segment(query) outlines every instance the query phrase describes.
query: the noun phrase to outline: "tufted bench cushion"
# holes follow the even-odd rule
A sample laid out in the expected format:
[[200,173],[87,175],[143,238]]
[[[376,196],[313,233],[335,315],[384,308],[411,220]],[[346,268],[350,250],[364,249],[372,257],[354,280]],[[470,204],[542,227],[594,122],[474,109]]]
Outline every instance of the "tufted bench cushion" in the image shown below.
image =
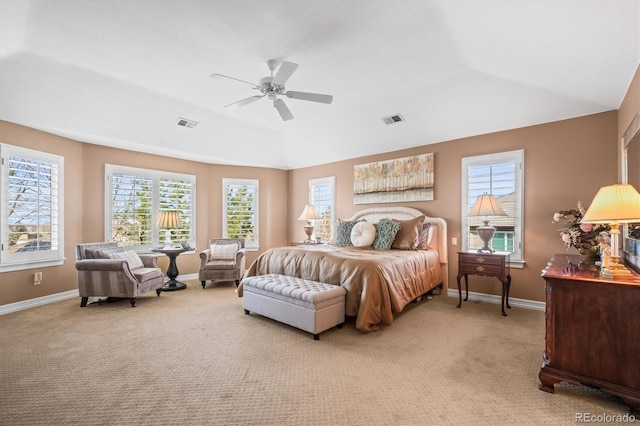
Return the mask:
[[313,334],[315,340],[319,340],[319,333],[335,326],[341,326],[344,322],[345,312],[344,308],[346,291],[343,287],[300,278],[274,274],[268,274],[246,278],[242,280],[243,292],[243,306],[247,314],[253,312],[298,328]]

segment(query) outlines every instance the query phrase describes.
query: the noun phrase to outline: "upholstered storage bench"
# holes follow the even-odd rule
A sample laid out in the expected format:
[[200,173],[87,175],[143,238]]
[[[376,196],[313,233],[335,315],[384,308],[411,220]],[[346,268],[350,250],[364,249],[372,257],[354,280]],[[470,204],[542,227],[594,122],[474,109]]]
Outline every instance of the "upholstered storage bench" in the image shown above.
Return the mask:
[[288,276],[273,274],[249,277],[242,280],[243,292],[243,306],[246,314],[253,312],[308,332],[313,334],[315,340],[320,339],[318,334],[335,326],[341,327],[345,319],[345,300],[346,290],[339,286]]

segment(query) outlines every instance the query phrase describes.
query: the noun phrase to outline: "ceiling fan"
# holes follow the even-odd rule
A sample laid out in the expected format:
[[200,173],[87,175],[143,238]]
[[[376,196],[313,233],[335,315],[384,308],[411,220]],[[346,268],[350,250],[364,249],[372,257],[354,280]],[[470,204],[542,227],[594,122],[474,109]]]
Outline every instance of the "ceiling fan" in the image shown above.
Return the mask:
[[211,75],[212,78],[226,78],[250,85],[254,90],[258,90],[262,94],[252,96],[230,104],[223,107],[229,109],[235,109],[252,103],[266,96],[269,100],[273,101],[273,105],[276,109],[284,121],[290,120],[294,118],[292,114],[284,102],[279,96],[285,96],[292,99],[297,99],[328,104],[332,102],[333,96],[329,95],[295,91],[287,91],[284,85],[298,67],[295,63],[284,61],[281,63],[275,76],[273,74],[277,64],[277,60],[270,60],[266,62],[271,75],[260,79],[258,84],[256,84],[218,73]]

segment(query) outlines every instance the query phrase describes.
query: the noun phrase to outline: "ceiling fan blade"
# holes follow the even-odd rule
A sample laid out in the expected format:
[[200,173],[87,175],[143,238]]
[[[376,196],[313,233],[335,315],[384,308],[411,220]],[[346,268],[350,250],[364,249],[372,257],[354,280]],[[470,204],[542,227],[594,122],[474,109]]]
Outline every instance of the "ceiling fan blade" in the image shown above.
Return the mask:
[[280,99],[276,99],[274,102],[274,106],[277,110],[281,116],[282,120],[286,121],[290,120],[294,118],[292,114],[284,102]]
[[225,106],[224,108],[233,110],[246,105],[254,102],[260,99],[266,95],[256,95],[241,100]]
[[259,89],[259,85],[249,82],[232,77],[221,74],[216,73],[209,76],[212,78],[217,78],[215,79],[221,78],[225,78],[233,80],[250,85],[251,87],[255,89]]
[[291,62],[283,61],[278,70],[272,82],[272,85],[283,86],[293,73],[298,67],[299,65]]
[[292,91],[288,91],[284,94],[289,98],[298,99],[316,102],[329,104],[333,101],[333,96],[331,95],[320,94],[303,92]]

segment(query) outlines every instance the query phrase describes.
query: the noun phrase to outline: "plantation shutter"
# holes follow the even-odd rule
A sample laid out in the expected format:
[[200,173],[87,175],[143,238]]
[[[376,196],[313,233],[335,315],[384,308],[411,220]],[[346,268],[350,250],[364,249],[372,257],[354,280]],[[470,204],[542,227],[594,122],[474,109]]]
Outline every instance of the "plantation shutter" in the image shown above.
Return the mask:
[[335,188],[335,178],[321,178],[319,179],[313,179],[309,181],[309,203],[315,207],[321,218],[314,221],[314,234],[316,238],[320,238],[324,241],[328,241],[332,238],[333,224],[335,221],[333,217],[334,213]]
[[153,244],[152,238],[153,222],[153,204],[152,179],[148,177],[114,173],[111,175],[112,189],[112,230],[111,241],[118,242],[118,246],[149,246]]
[[257,221],[257,195],[258,188],[257,181],[253,180],[227,179],[223,179],[223,184],[225,191],[225,195],[223,216],[223,233],[225,238],[244,238],[246,248],[258,248]]
[[[190,240],[193,199],[193,185],[190,181],[171,179],[160,179],[159,186],[159,211],[178,210],[180,219],[180,228],[171,231],[173,241],[181,242]],[[159,230],[159,238],[164,238],[164,230]]]

